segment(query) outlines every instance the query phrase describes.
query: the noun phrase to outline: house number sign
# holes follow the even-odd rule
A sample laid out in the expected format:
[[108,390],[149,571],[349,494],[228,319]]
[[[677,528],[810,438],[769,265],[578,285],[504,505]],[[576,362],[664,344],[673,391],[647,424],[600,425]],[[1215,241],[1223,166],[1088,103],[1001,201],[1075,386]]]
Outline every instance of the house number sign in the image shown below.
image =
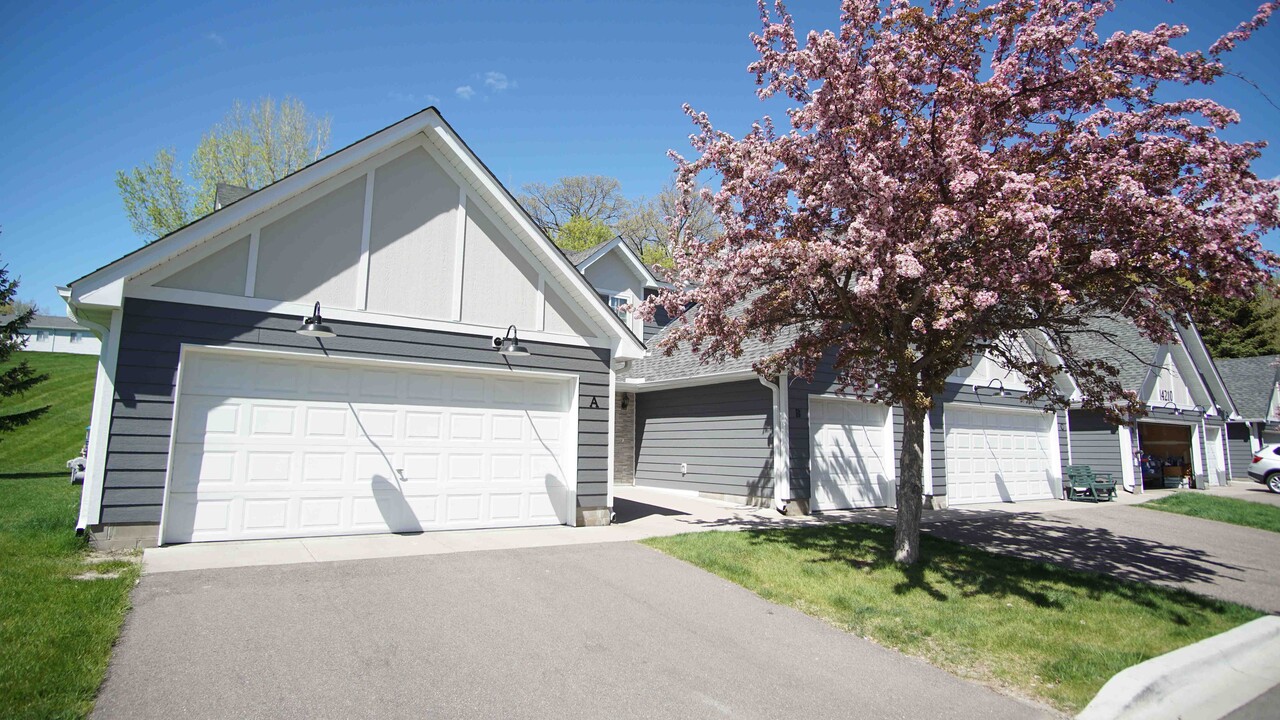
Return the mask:
[[1159,390],[1159,396],[1160,400],[1164,402],[1169,402],[1173,401],[1173,392],[1170,390]]

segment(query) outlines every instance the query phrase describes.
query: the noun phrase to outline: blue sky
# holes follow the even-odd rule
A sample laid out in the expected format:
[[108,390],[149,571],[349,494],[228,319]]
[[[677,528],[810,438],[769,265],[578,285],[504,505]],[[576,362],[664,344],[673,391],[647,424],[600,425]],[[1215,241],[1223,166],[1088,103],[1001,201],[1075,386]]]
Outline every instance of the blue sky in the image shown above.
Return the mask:
[[[755,56],[747,35],[758,27],[754,0],[647,0],[643,2],[455,1],[445,2],[221,3],[6,3],[0,15],[0,83],[7,105],[0,124],[5,160],[0,165],[0,258],[23,283],[20,294],[61,315],[62,305],[53,289],[141,245],[127,223],[113,182],[115,171],[148,161],[158,147],[173,146],[185,162],[202,132],[223,116],[235,99],[293,95],[333,121],[331,149],[339,148],[433,103],[509,188],[579,173],[617,176],[628,195],[653,194],[671,175],[668,148],[686,152],[690,125],[679,109],[685,101],[708,113],[720,127],[738,135],[765,111],[744,68]],[[1112,23],[1118,28],[1148,28],[1159,22],[1185,22],[1192,28],[1186,47],[1204,47],[1253,12],[1259,0],[1127,0]],[[1242,112],[1244,122],[1230,137],[1280,142],[1280,111],[1245,83],[1227,78],[1211,94]],[[1277,22],[1234,53],[1230,63],[1280,103],[1280,28]],[[796,0],[789,4],[802,27],[835,28],[838,19],[837,0]],[[1280,146],[1270,148],[1254,169],[1264,177],[1280,176]],[[1280,250],[1274,234],[1268,246]]]

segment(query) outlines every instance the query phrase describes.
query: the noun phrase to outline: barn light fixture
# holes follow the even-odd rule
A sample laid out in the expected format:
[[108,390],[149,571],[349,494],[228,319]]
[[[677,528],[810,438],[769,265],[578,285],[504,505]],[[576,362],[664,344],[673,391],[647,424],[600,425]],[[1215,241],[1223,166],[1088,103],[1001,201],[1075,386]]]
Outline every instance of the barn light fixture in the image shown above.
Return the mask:
[[1162,410],[1169,406],[1172,406],[1172,410],[1175,415],[1181,416],[1184,411],[1180,408],[1172,401],[1167,401],[1161,406]]
[[294,332],[304,336],[320,338],[330,338],[334,337],[338,334],[322,320],[320,308],[320,304],[317,300],[315,304],[312,316],[305,318],[301,327]]
[[529,356],[530,352],[527,348],[519,343],[517,331],[515,325],[510,325],[504,338],[493,338],[493,343],[500,354],[510,356]]
[[1199,412],[1203,415],[1207,415],[1208,407],[1198,404],[1192,408],[1192,412]]
[[[999,378],[991,378],[985,386],[989,389],[993,389],[991,387],[992,383],[999,383],[999,390],[998,395],[1002,397],[1010,397],[1012,393],[1004,388],[1002,380]],[[975,391],[977,389],[975,385]]]

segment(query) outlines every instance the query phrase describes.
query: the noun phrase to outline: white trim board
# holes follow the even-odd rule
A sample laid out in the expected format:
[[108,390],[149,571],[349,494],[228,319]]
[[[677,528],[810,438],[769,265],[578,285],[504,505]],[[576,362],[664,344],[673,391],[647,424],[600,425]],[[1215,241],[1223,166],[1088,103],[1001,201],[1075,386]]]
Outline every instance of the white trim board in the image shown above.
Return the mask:
[[71,283],[69,304],[119,307],[124,297],[123,279],[139,277],[162,265],[168,265],[165,275],[179,270],[177,259],[194,262],[219,248],[199,248],[204,241],[219,236],[252,219],[265,223],[261,216],[286,203],[317,196],[340,185],[345,177],[366,172],[384,161],[377,156],[401,143],[407,148],[434,146],[433,156],[443,155],[448,162],[439,163],[448,172],[457,173],[481,200],[482,209],[512,231],[517,247],[536,258],[535,266],[543,267],[564,287],[569,298],[610,338],[610,347],[620,359],[643,358],[645,349],[642,341],[600,302],[590,285],[529,218],[527,214],[433,108],[428,108],[333,154],[253,194],[109,264]]

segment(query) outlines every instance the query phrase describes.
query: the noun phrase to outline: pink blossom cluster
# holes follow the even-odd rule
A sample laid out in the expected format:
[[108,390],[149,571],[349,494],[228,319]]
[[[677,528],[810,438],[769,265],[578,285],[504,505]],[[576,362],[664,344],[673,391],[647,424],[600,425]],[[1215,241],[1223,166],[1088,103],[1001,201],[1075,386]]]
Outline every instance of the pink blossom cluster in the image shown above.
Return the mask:
[[1230,142],[1219,131],[1239,123],[1239,114],[1208,99],[1159,93],[1168,84],[1203,88],[1225,73],[1221,55],[1262,26],[1278,3],[1270,3],[1205,53],[1172,47],[1188,30],[1175,24],[1101,37],[1097,27],[1115,3],[1099,0],[935,0],[926,8],[904,0],[843,0],[838,29],[799,37],[784,6],[760,7],[763,29],[752,37],[760,58],[750,65],[763,99],[781,95],[793,103],[782,127],[766,116],[739,138],[716,128],[706,114],[685,106],[694,126],[691,160],[671,152],[683,193],[703,192],[725,229],[716,239],[672,235],[676,289],[644,304],[650,314],[660,305],[675,317],[697,306],[666,338],[666,350],[687,342],[708,361],[739,354],[745,339],[797,330],[795,343],[756,368],[810,374],[835,351],[836,369],[851,386],[879,385],[879,400],[926,404],[952,370],[967,363],[975,351],[1019,333],[1039,333],[1057,345],[1061,360],[1005,358],[1040,388],[1065,365],[1083,377],[1094,401],[1120,396],[1104,369],[1073,355],[1070,335],[1091,311],[1127,316],[1155,340],[1170,338],[1169,318],[1193,314],[1208,296],[1244,297],[1280,267],[1280,258],[1262,248],[1261,236],[1280,225],[1279,182],[1258,178],[1250,168],[1265,143]]

